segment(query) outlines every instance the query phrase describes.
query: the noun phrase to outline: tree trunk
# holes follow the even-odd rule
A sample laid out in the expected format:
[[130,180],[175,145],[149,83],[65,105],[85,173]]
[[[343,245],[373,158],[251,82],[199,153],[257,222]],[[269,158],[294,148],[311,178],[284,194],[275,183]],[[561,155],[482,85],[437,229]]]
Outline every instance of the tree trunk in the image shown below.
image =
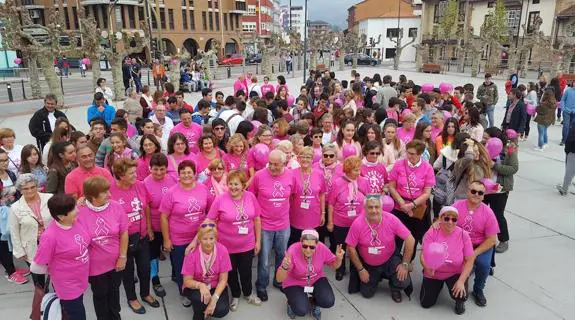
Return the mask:
[[525,78],[527,75],[528,65],[529,67],[528,61],[529,63],[528,51],[526,51],[522,61],[522,66],[520,70],[520,77]]
[[262,53],[261,70],[263,75],[268,77],[271,79],[273,74],[272,71],[272,63],[271,58],[269,53],[265,52],[262,49]]
[[42,99],[42,91],[40,82],[39,73],[37,62],[37,58],[32,56],[28,58],[28,64],[30,81],[30,85],[32,93],[32,98],[35,99]]
[[339,59],[339,71],[343,71],[345,67],[345,56],[342,52],[344,51],[342,50],[340,50],[340,55],[338,59]]
[[358,58],[357,53],[353,53],[352,58],[352,67],[353,69],[357,69],[357,62]]
[[473,53],[472,54],[471,76],[473,77],[475,77],[478,75],[479,71],[479,64],[481,52],[475,52]]
[[313,50],[310,55],[309,68],[310,70],[314,70],[316,69],[317,61],[317,55]]
[[170,61],[169,66],[170,75],[169,73],[170,81],[174,87],[175,91],[179,91],[180,79],[180,67],[181,61],[178,59],[176,59],[178,63],[174,64]]
[[463,73],[465,68],[465,53],[466,51],[463,47],[459,46],[458,45],[457,51],[458,55],[457,53],[458,60],[457,71],[459,73]]
[[38,55],[38,61],[42,70],[46,82],[50,92],[56,95],[58,103],[57,105],[61,108],[64,104],[64,97],[61,86],[60,79],[54,68],[53,60],[51,56],[44,54]]
[[98,55],[94,55],[89,57],[91,61],[92,81],[93,83],[92,88],[96,88],[97,84],[97,80],[101,77],[100,56]]
[[113,82],[114,101],[120,101],[124,100],[125,92],[123,81],[122,63],[123,59],[123,55],[115,53],[109,60],[111,65]]

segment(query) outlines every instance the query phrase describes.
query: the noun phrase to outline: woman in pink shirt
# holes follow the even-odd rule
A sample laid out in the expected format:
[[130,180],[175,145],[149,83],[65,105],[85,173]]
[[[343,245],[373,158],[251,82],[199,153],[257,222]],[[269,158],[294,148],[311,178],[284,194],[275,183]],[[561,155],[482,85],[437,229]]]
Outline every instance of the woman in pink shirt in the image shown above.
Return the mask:
[[416,116],[412,113],[408,113],[403,118],[402,125],[403,126],[398,129],[397,130],[397,135],[400,140],[405,144],[406,144],[413,140],[414,134],[415,134],[415,130]]
[[261,86],[262,99],[263,98],[265,98],[266,94],[269,92],[275,93],[275,87],[273,84],[269,83],[269,77],[265,76],[264,75],[263,83]]
[[364,157],[362,161],[361,170],[361,176],[367,180],[369,185],[369,194],[383,194],[386,190],[385,186],[388,180],[386,168],[384,163],[380,161],[381,157],[381,143],[377,141],[368,141],[363,148],[363,153]]
[[228,281],[230,286],[232,297],[230,308],[233,312],[237,310],[241,292],[250,304],[261,305],[261,301],[252,291],[252,264],[254,255],[259,255],[261,243],[261,223],[259,215],[261,210],[258,202],[253,193],[245,190],[247,186],[247,176],[241,171],[233,170],[228,177],[228,191],[217,196],[209,211],[206,223],[216,222],[219,230],[219,242],[225,246],[229,252],[232,266]]
[[199,139],[197,144],[200,152],[195,156],[194,160],[196,164],[197,178],[199,182],[203,182],[208,179],[209,173],[209,169],[208,167],[211,161],[215,159],[221,159],[222,153],[220,149],[216,147],[216,141],[214,136],[210,134],[206,135],[202,135]]
[[181,162],[187,160],[193,160],[194,155],[190,153],[188,142],[183,134],[176,132],[171,135],[168,141],[168,156],[167,154],[168,161],[168,165],[167,172],[171,175],[176,179],[178,178],[178,167]]
[[[189,160],[185,160],[178,165],[179,183],[173,186],[163,198],[160,206],[161,218],[161,227],[163,238],[163,250],[170,253],[171,262],[180,294],[182,293],[183,280],[181,275],[185,252],[186,247],[192,242],[197,233],[199,226],[205,219],[207,211],[210,206],[209,199],[209,192],[205,185],[196,181],[196,166],[194,162]],[[191,302],[186,296],[181,296],[181,302],[186,307],[191,306]]]
[[[319,242],[319,237],[318,232],[312,229],[302,231],[300,240],[289,247],[281,264],[276,273],[276,280],[281,283],[287,299],[287,314],[292,320],[297,316],[302,317],[311,312],[313,319],[321,319],[321,308],[331,308],[335,303],[335,298],[331,287],[323,271],[325,264],[334,269],[339,268],[343,261],[344,257],[344,251],[341,244],[337,246],[335,256],[324,243]],[[311,294],[312,299],[308,298]]]
[[[445,282],[451,298],[455,300],[455,313],[461,316],[465,311],[465,302],[467,298],[467,281],[472,271],[474,263],[475,256],[470,236],[467,232],[457,226],[458,216],[458,210],[453,207],[447,206],[442,208],[439,215],[439,228],[432,228],[427,231],[423,238],[423,247],[420,259],[424,272],[420,296],[420,303],[423,308],[429,308],[436,304],[439,295]],[[440,265],[434,269],[430,266],[431,262],[426,262],[424,257],[428,255],[425,253],[429,250],[435,251],[442,247],[445,252]]]
[[225,246],[217,242],[218,233],[214,223],[202,223],[197,233],[199,245],[184,258],[181,272],[184,277],[183,284],[183,293],[193,306],[194,320],[203,320],[207,317],[221,318],[228,314],[230,309],[228,291],[227,285],[228,281],[228,273],[232,268],[229,254]]
[[120,319],[120,296],[119,289],[122,279],[122,272],[126,265],[128,245],[128,218],[120,204],[114,201],[110,201],[110,182],[101,176],[95,176],[85,180],[83,184],[83,190],[86,200],[84,206],[79,207],[78,220],[87,229],[91,242],[89,250],[91,260],[98,263],[90,263],[89,281],[92,288],[94,309],[98,320],[113,318]]
[[237,92],[241,90],[246,94],[248,94],[248,89],[246,85],[245,76],[244,74],[240,74],[240,75],[233,85],[234,92],[234,96],[235,96]]
[[238,133],[237,134],[232,135],[228,141],[226,146],[227,152],[223,157],[226,167],[227,171],[235,170],[239,170],[243,172],[249,177],[249,172],[247,160],[247,155],[249,146],[244,136]]
[[52,284],[59,299],[63,314],[67,319],[82,320],[87,319],[83,299],[83,295],[87,288],[90,265],[90,256],[87,251],[90,244],[90,236],[82,224],[76,222],[76,200],[71,196],[63,194],[57,194],[48,200],[48,206],[53,220],[42,234],[37,251],[31,266],[31,271],[36,274],[49,274]]
[[136,170],[137,164],[135,160],[127,159],[120,159],[114,163],[113,170],[116,181],[110,188],[111,199],[116,201],[121,204],[124,212],[128,216],[129,224],[128,230],[129,236],[129,244],[127,257],[126,268],[123,273],[123,282],[129,307],[137,314],[145,314],[145,309],[138,300],[135,290],[134,273],[134,263],[136,264],[140,290],[140,296],[144,302],[153,308],[157,308],[161,305],[154,297],[150,295],[150,271],[149,240],[154,240],[154,234],[152,229],[149,202],[149,196],[144,184],[136,179]]
[[213,202],[214,198],[228,191],[227,182],[227,172],[224,163],[222,159],[215,159],[210,162],[208,167],[209,173],[208,178],[202,183],[207,187],[209,194],[209,203]]
[[[260,155],[257,154],[255,148],[252,147],[248,152],[247,158],[248,168],[249,166],[250,177],[253,177],[256,172],[266,167],[267,163],[267,159],[262,159]],[[253,139],[253,147],[257,144],[261,143],[269,147],[270,152],[272,148],[272,140],[273,136],[272,131],[270,127],[266,125],[261,125]]]
[[290,213],[290,224],[291,228],[288,246],[299,241],[303,230],[308,229],[316,229],[325,224],[325,180],[323,174],[319,168],[312,168],[313,150],[311,147],[304,147],[298,157],[300,167],[293,170],[295,185],[295,193],[291,196]]
[[397,160],[405,158],[405,144],[398,138],[397,133],[397,125],[394,123],[387,123],[384,128],[383,148],[382,152],[383,156],[383,161],[385,165],[388,172],[389,173]]
[[[363,203],[368,190],[368,186],[367,181],[360,176],[361,161],[359,157],[351,156],[344,161],[343,168],[344,175],[337,179],[327,197],[328,208],[327,231],[332,232],[331,245],[332,252],[334,252],[336,245],[342,245],[345,251],[345,241],[351,225],[354,220],[363,213],[364,208]],[[346,272],[345,261],[336,272],[336,280],[341,281]]]
[[151,173],[143,181],[145,187],[149,195],[150,217],[151,224],[154,235],[149,244],[150,252],[150,262],[152,286],[155,294],[160,297],[166,296],[165,290],[160,282],[159,275],[159,259],[162,252],[163,237],[161,232],[160,215],[159,209],[161,204],[162,199],[166,196],[170,188],[176,184],[177,180],[167,173],[168,159],[163,153],[156,153],[151,158],[149,164]]
[[113,165],[117,160],[125,158],[130,159],[137,159],[138,155],[135,151],[129,148],[127,139],[124,134],[120,133],[111,133],[110,138],[111,149],[106,155],[104,161],[104,168],[106,168],[112,172]]
[[342,125],[340,130],[337,135],[336,141],[338,149],[338,159],[343,162],[344,158],[344,148],[351,146],[355,152],[353,156],[361,157],[361,145],[355,139],[356,132],[356,128],[355,123],[351,120],[346,120]]
[[[435,184],[435,174],[431,165],[422,159],[422,155],[425,149],[425,144],[419,140],[413,140],[407,144],[406,148],[407,158],[398,160],[391,171],[389,177],[388,189],[395,202],[395,208],[392,212],[409,230],[416,240],[414,251],[415,252],[418,243],[420,243],[424,233],[429,229],[430,223],[430,205],[429,200],[431,193],[431,189]],[[422,210],[421,207],[425,208],[423,216],[419,217],[414,216],[414,212],[419,212],[416,210]],[[397,239],[396,247],[401,247],[403,244],[403,240]]]
[[141,156],[137,159],[137,179],[142,182],[150,173],[150,161],[153,155],[161,152],[161,146],[159,142],[156,137],[150,134],[145,134],[140,141],[140,152]]

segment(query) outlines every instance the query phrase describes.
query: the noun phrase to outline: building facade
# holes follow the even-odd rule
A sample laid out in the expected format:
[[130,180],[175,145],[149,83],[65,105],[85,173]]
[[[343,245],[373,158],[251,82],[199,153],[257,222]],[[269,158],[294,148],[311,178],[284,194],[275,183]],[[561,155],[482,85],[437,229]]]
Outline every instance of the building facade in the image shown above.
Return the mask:
[[245,35],[254,34],[259,37],[268,38],[274,33],[280,33],[280,9],[279,0],[247,0],[247,11],[241,18],[242,33]]
[[299,33],[303,42],[305,35],[305,10],[303,6],[292,6],[291,8],[288,6],[281,6],[281,15],[280,19],[281,23],[281,31],[284,36],[290,33],[290,28],[294,31]]
[[308,25],[309,33],[316,32],[326,32],[330,30],[330,24],[324,21],[320,20],[316,20],[312,21],[309,21]]
[[[180,48],[196,55],[200,49],[209,51],[212,41],[217,40],[222,44],[222,54],[240,52],[239,35],[242,31],[241,16],[247,12],[246,0],[149,0],[151,15],[152,34],[155,39],[161,37],[164,44],[164,55],[175,54]],[[143,33],[140,27],[140,21],[145,21],[147,17],[145,7],[145,1],[133,0],[119,0],[115,6],[113,12],[110,12],[110,0],[79,0],[75,1],[57,0],[20,0],[23,6],[28,9],[34,23],[45,24],[48,17],[48,12],[50,8],[56,9],[65,23],[65,29],[79,31],[78,15],[80,11],[78,6],[83,6],[86,15],[93,15],[96,20],[97,27],[102,30],[137,32]]]

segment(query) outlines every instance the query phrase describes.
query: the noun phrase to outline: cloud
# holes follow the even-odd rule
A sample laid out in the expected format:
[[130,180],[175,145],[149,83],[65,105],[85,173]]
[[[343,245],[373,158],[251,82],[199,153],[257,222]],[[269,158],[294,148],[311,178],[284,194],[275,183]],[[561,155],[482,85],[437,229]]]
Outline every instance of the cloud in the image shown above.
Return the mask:
[[[313,20],[322,20],[332,24],[337,25],[343,28],[347,28],[347,9],[354,4],[359,2],[362,0],[308,0],[308,19]],[[292,5],[304,5],[304,0],[292,0]],[[289,4],[289,0],[282,0],[282,4]]]

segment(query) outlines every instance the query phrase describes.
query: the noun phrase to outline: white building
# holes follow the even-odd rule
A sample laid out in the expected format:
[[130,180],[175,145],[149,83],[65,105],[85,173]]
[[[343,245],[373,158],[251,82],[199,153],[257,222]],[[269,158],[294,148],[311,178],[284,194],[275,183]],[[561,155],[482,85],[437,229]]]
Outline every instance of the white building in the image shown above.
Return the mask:
[[285,5],[281,7],[281,21],[282,33],[286,38],[289,33],[290,27],[301,35],[301,40],[303,41],[305,37],[304,33],[305,25],[305,10],[303,6],[294,6],[290,7]]
[[[416,41],[404,49],[400,57],[400,61],[415,61],[416,51],[414,45],[418,44],[421,38],[420,33],[421,18],[416,16],[403,18],[391,17],[370,18],[359,21],[359,34],[366,34],[368,42],[367,54],[373,55],[375,51],[379,57],[384,60],[392,60],[395,55],[396,47],[396,42],[392,41],[397,39],[398,21],[399,19],[399,30],[403,37],[401,41],[403,45],[410,41],[414,36]],[[376,41],[381,34],[381,42],[374,47],[370,47],[370,38]]]

